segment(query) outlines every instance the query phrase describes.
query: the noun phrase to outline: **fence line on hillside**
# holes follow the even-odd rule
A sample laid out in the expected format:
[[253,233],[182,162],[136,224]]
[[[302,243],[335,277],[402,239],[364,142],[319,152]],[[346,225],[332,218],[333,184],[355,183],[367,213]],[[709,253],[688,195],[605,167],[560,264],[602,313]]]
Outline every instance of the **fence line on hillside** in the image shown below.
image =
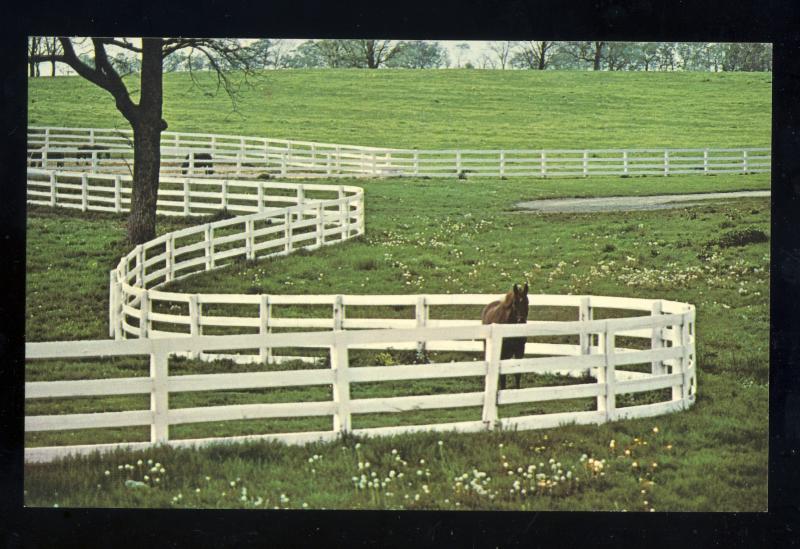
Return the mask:
[[[474,432],[497,429],[529,429],[553,427],[567,423],[598,424],[618,419],[648,417],[685,409],[696,400],[696,375],[694,333],[695,307],[681,303],[659,302],[650,316],[566,322],[530,322],[525,325],[493,325],[382,330],[361,330],[273,334],[269,335],[199,336],[186,338],[33,343],[26,344],[27,360],[80,357],[149,355],[151,373],[146,377],[26,383],[26,399],[80,397],[106,395],[150,394],[150,409],[138,410],[25,417],[26,432],[135,426],[150,426],[150,441],[144,442],[25,448],[26,461],[49,461],[67,455],[106,451],[117,448],[144,449],[159,444],[178,446],[201,446],[212,443],[249,440],[275,440],[300,444],[318,440],[333,440],[345,433],[368,436],[430,431]],[[322,369],[172,376],[168,371],[171,354],[247,348],[259,345],[325,348],[329,354],[330,368]],[[383,345],[421,341],[427,343],[444,340],[475,340],[486,343],[483,361],[399,365],[350,367],[349,350],[364,345]],[[169,438],[170,426],[190,423],[252,419],[304,417],[325,416],[332,418],[331,430],[182,440]],[[170,408],[170,395],[178,392],[316,386],[332,386],[332,399],[324,401]],[[351,396],[353,384],[457,377],[483,378],[483,390],[473,392],[357,399]],[[480,406],[482,419],[426,425],[353,428],[354,414],[389,414],[409,411]],[[574,335],[582,342],[578,354],[532,358],[500,360],[503,337],[558,336]],[[499,389],[499,376],[525,372],[544,373],[591,371],[597,382],[521,389]],[[499,407],[513,404],[576,399],[594,398],[593,408],[546,414],[503,416]],[[670,398],[655,402],[622,407],[617,404],[618,395],[656,391],[670,388]],[[630,349],[617,346],[616,337],[643,330],[652,334],[651,349]],[[624,369],[635,364],[650,364],[650,373]]]
[[[771,169],[771,150],[767,147],[711,148],[541,149],[514,149],[492,150],[460,149],[426,150],[368,147],[242,136],[191,133],[163,132],[161,173],[166,176],[189,175],[195,177],[458,177],[534,177],[647,176],[741,174],[766,173]],[[133,160],[132,131],[125,130],[37,127],[28,127],[29,164],[33,167],[74,169],[110,173],[131,173]]]

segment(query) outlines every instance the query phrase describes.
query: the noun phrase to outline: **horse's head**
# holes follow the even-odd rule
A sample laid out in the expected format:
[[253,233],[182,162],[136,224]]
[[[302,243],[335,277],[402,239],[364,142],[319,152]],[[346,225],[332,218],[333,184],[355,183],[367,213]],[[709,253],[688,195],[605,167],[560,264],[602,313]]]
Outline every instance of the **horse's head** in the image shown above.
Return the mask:
[[529,287],[527,281],[523,288],[516,284],[513,285],[512,290],[509,294],[511,298],[511,321],[515,323],[526,323],[527,321],[529,305],[528,296],[528,291]]

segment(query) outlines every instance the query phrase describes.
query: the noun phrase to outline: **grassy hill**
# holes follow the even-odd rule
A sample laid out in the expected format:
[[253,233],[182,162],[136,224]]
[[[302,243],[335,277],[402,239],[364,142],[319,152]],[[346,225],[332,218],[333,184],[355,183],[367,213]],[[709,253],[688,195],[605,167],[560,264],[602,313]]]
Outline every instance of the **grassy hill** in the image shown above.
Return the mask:
[[[243,87],[236,113],[229,98],[222,92],[215,94],[215,77],[203,72],[194,86],[188,74],[176,73],[164,75],[164,115],[172,131],[237,134],[375,146],[420,148],[572,148],[769,146],[771,128],[771,73],[621,73],[580,71],[382,70],[270,70],[251,80],[251,85]],[[29,79],[29,125],[128,127],[109,94],[79,77]],[[127,78],[128,89],[138,89],[138,78]]]

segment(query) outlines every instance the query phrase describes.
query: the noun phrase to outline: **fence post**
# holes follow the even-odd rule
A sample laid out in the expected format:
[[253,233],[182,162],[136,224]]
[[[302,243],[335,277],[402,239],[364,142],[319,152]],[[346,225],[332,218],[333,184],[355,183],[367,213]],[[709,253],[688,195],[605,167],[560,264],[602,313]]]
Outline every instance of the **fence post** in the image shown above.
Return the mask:
[[98,159],[97,151],[92,151],[91,154],[91,173],[97,173],[97,169]]
[[213,229],[210,225],[206,225],[204,230],[205,252],[205,270],[211,270],[214,268],[213,247]]
[[245,253],[246,259],[251,260],[255,258],[254,248],[255,244],[254,239],[254,219],[249,219],[245,221]]
[[[260,294],[259,313],[259,334],[261,338],[267,337],[271,332],[271,304],[269,300],[269,295]],[[271,347],[259,347],[259,359],[261,363],[268,364],[273,362],[272,351]]]
[[[680,371],[682,375],[680,387],[679,397],[684,408],[688,405],[690,378],[689,366],[690,344],[690,332],[689,328],[690,322],[688,318],[690,312],[684,312],[682,315],[680,341],[681,339],[682,354],[680,360]],[[675,389],[673,386],[673,400],[675,400],[674,395]]]
[[[199,297],[197,294],[189,295],[189,307],[190,329],[190,337],[201,336],[201,321],[200,323],[201,310],[199,302]],[[190,351],[189,355],[192,360],[198,358],[196,351]]]
[[544,150],[540,153],[541,160],[540,161],[540,166],[541,176],[542,178],[546,178],[546,154]]
[[325,161],[326,171],[326,175],[330,177],[332,174],[332,168],[331,155],[329,152],[325,154],[326,159]]
[[500,177],[504,177],[505,175],[505,153],[504,151],[500,151],[499,164],[499,169]]
[[122,213],[121,192],[122,183],[121,180],[121,176],[116,175],[114,181],[114,207],[116,213]]
[[42,149],[42,155],[41,160],[43,169],[47,169],[49,168],[48,157],[49,146],[46,144]]
[[116,271],[112,269],[109,273],[109,337],[116,339],[116,330],[117,322],[116,324],[117,297],[117,292]]
[[345,313],[343,302],[343,295],[336,295],[333,306],[333,330],[342,330]]
[[629,172],[629,164],[628,151],[624,149],[623,154],[623,174],[627,176]]
[[708,174],[709,172],[709,151],[706,147],[706,149],[704,149],[704,153],[703,164],[704,174]]
[[228,200],[228,179],[223,179],[221,183],[221,206],[223,210],[227,210]]
[[95,136],[94,129],[90,129],[89,132],[89,143],[90,145],[94,145],[95,143]]
[[54,172],[51,172],[49,178],[50,176],[50,206],[55,208],[57,200],[57,194],[56,177]]
[[192,176],[194,175],[194,170],[195,162],[194,151],[190,151],[189,156],[189,175]]
[[611,421],[616,418],[615,393],[615,357],[614,353],[615,343],[615,334],[609,330],[607,324],[605,330],[601,336],[605,342],[604,349],[605,363],[602,367],[598,368],[597,382],[603,385],[603,391],[597,398],[597,410],[605,415],[605,421]]
[[183,216],[189,216],[190,212],[190,186],[189,179],[185,178],[183,182]]
[[140,301],[140,320],[139,324],[140,334],[140,338],[147,338],[149,335],[149,321],[150,303],[148,291],[143,291]]
[[377,175],[376,158],[376,153],[373,151],[371,154],[371,174],[373,175]]
[[258,212],[264,212],[264,193],[263,182],[259,181],[257,189]]
[[363,194],[359,195],[356,203],[357,205],[357,234],[365,234],[365,218],[364,211],[365,213],[364,199]]
[[339,186],[338,190],[339,226],[339,231],[340,239],[344,240],[349,236],[348,217],[349,202],[347,200],[343,186]]
[[[429,315],[429,306],[426,297],[422,295],[417,297],[417,300],[415,308],[416,326],[418,328],[423,328],[427,326]],[[417,341],[417,354],[424,354],[426,350],[426,343],[423,341]]]
[[669,150],[665,149],[664,154],[664,176],[668,176],[669,174]]
[[318,248],[323,246],[325,242],[324,236],[324,219],[323,217],[324,213],[322,205],[319,201],[316,206],[316,227],[315,246]]
[[117,278],[117,282],[115,286],[115,336],[115,340],[121,340],[125,335],[123,324],[124,314],[123,309],[123,305],[125,298],[122,288],[122,283],[118,274]]
[[743,174],[747,174],[748,172],[748,154],[747,150],[743,150]]
[[144,252],[143,248],[140,243],[137,247],[137,285],[143,288],[145,287],[145,283],[144,279],[145,275],[144,258]]
[[334,344],[330,347],[331,359],[331,367],[334,372],[333,395],[333,400],[336,410],[333,417],[333,431],[342,434],[351,431],[350,390],[349,381],[349,360],[347,344],[338,336],[334,336]]
[[497,406],[501,350],[502,346],[502,337],[498,336],[496,329],[496,325],[492,324],[490,327],[490,333],[485,345],[485,358],[487,369],[486,368],[484,399],[482,414],[482,420],[487,430],[493,430],[498,419],[498,410]]
[[420,175],[419,174],[419,155],[418,151],[414,151],[413,156],[413,173],[415,177]]
[[164,443],[168,441],[168,362],[169,353],[161,351],[157,351],[150,355],[150,376],[153,383],[153,387],[151,392],[150,407],[153,414],[153,422],[151,425],[151,444]]
[[281,153],[281,157],[280,170],[281,176],[286,176],[287,174],[287,156],[285,152]]
[[[664,341],[661,327],[655,327],[652,329],[651,344],[651,349],[659,349],[664,347]],[[660,300],[655,300],[652,305],[651,313],[654,318],[661,317],[663,310],[663,302]],[[651,373],[654,375],[661,375],[665,373],[663,361],[653,361],[651,364]]]
[[341,173],[341,147],[337,145],[335,151],[335,165],[336,173],[339,174]]
[[174,236],[171,234],[169,234],[165,242],[165,282],[170,282],[173,278],[173,264]]
[[461,163],[462,163],[461,156],[461,151],[456,151],[456,174],[458,175],[460,174],[462,170]]
[[293,251],[292,238],[292,214],[287,211],[285,215],[285,221],[284,219],[285,229],[285,253],[289,254]]
[[236,160],[236,175],[237,177],[241,177],[243,151],[241,149],[237,151]]
[[88,208],[88,176],[85,172],[81,176],[81,211],[86,212]]
[[687,405],[695,401],[697,389],[696,386],[697,381],[696,366],[696,350],[695,346],[696,316],[696,311],[690,308],[688,328],[688,340],[689,354],[687,368],[687,372],[685,375]]
[[[579,316],[578,320],[581,322],[590,322],[593,318],[593,312],[589,295],[581,298],[579,309]],[[587,330],[581,330],[580,335],[580,341],[581,355],[590,355],[592,351],[592,336]],[[584,371],[588,375],[591,371],[588,369]]]
[[582,161],[583,175],[584,177],[588,177],[588,151],[584,150],[586,151],[583,151],[583,163]]

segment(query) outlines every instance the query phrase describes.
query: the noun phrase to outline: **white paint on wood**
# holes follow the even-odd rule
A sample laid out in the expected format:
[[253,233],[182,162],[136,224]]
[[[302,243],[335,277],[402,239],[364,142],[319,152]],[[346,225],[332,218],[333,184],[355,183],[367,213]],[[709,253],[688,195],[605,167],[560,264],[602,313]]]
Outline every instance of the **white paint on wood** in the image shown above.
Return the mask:
[[501,348],[502,339],[495,329],[498,326],[493,324],[489,326],[490,330],[490,334],[486,341],[485,362],[486,360],[486,372],[484,386],[484,398],[482,414],[482,420],[485,426],[489,430],[493,430],[498,418],[497,401],[499,380]]

